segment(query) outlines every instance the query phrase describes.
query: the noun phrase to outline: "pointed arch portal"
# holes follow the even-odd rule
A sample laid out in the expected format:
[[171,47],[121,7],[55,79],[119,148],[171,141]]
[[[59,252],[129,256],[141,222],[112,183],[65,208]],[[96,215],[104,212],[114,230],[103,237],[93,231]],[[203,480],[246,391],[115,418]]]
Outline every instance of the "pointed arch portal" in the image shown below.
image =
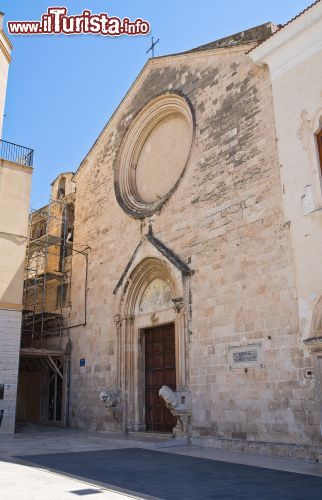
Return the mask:
[[184,275],[173,264],[158,256],[152,251],[146,252],[143,245],[142,253],[150,255],[143,257],[137,256],[136,261],[130,266],[119,290],[118,313],[115,318],[117,333],[117,384],[123,400],[123,424],[125,429],[136,430],[170,431],[176,424],[176,419],[171,414],[158,394],[158,390],[163,385],[168,385],[173,389],[188,390],[188,360],[187,307],[189,277]]

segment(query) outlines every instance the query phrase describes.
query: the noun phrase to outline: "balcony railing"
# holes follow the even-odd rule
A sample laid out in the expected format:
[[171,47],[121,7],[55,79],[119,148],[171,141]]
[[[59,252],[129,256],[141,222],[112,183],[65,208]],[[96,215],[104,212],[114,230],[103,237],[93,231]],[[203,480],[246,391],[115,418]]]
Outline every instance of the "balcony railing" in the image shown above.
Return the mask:
[[0,159],[6,160],[15,163],[22,165],[31,167],[33,164],[33,150],[29,148],[2,140],[0,140]]

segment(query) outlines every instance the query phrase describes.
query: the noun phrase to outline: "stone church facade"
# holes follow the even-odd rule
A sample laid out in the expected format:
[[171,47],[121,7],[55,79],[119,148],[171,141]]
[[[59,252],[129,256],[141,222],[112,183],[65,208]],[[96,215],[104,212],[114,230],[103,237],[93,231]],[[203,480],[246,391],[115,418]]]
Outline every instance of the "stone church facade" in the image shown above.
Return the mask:
[[[75,175],[77,191],[74,246],[90,245],[86,327],[71,330],[73,378],[71,421],[74,425],[100,430],[121,427],[130,430],[145,429],[144,336],[147,328],[174,323],[175,343],[176,388],[181,399],[182,426],[196,443],[203,438],[216,441],[316,444],[319,440],[319,429],[314,410],[315,404],[312,380],[305,378],[305,370],[311,367],[311,359],[305,352],[299,338],[294,265],[289,226],[284,219],[269,70],[257,67],[246,54],[255,42],[231,39],[192,52],[150,60],[141,73]],[[149,126],[170,118],[169,130],[161,131],[174,148],[189,144],[187,161],[178,168],[173,186],[161,187],[160,202],[150,190],[162,184],[162,176],[153,184],[154,169],[144,187],[144,164],[141,170],[141,185],[137,186],[132,147],[149,139]],[[120,407],[122,416],[117,419],[98,403],[98,392],[108,389],[116,394],[115,408]],[[182,137],[171,126],[171,116],[186,119],[187,127],[181,127]],[[162,170],[163,148],[152,142],[154,161]],[[72,304],[78,304],[77,268],[73,267]],[[255,39],[273,28],[266,26],[250,34]],[[84,373],[79,365],[79,358],[87,359]],[[72,313],[76,320],[82,313],[74,307]],[[247,362],[247,355],[257,359]]]
[[[183,53],[150,59],[141,72],[73,177],[76,188],[73,245],[75,249],[87,249],[88,267],[85,271],[83,254],[73,254],[71,288],[71,306],[65,319],[66,328],[62,348],[67,344],[70,355],[67,413],[70,425],[95,430],[174,432],[176,437],[187,437],[192,444],[268,452],[314,458],[321,453],[320,423],[312,356],[300,336],[295,265],[290,223],[285,219],[270,74],[268,66],[256,64],[248,55],[249,51],[276,31],[276,27],[270,23]],[[58,348],[53,337],[43,347]]]

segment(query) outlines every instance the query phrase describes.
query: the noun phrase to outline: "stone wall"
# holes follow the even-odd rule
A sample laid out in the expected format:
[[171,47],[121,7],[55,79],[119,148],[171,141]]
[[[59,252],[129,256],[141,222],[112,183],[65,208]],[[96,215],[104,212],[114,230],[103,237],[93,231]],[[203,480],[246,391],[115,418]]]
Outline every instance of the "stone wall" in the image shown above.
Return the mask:
[[[277,139],[283,195],[284,219],[290,226],[290,232],[294,256],[299,324],[299,340],[304,344],[306,363],[310,364],[310,370],[305,372],[305,376],[312,379],[316,390],[316,400],[310,406],[304,401],[303,406],[307,408],[304,424],[320,425],[320,433],[317,441],[321,446],[322,426],[322,338],[321,334],[322,272],[320,262],[320,257],[322,250],[322,165],[319,157],[316,133],[320,133],[322,126],[322,75],[320,69],[322,62],[321,37],[322,23],[322,2],[316,2],[270,39],[250,52],[250,56],[257,64],[266,65],[269,69],[272,87]],[[319,420],[316,410],[319,406],[320,412]]]
[[4,398],[0,400],[0,433],[13,433],[15,426],[16,401],[20,343],[21,323],[21,312],[12,310],[0,310],[0,350],[1,354],[0,361],[0,384],[4,384]]
[[283,199],[285,220],[290,222],[292,242],[295,258],[299,314],[301,335],[303,339],[313,336],[316,332],[311,330],[313,312],[322,294],[322,270],[320,264],[320,258],[322,247],[322,195],[321,168],[315,135],[322,129],[322,78],[320,69],[322,64],[321,33],[322,27],[322,4],[318,3],[308,10],[293,23],[249,54],[259,64],[268,64],[272,84],[279,157],[283,190]]
[[[213,50],[152,60],[147,64],[76,174],[77,194],[75,236],[75,248],[81,245],[90,245],[87,293],[87,325],[71,330],[72,356],[71,418],[72,425],[94,429],[115,428],[115,423],[98,401],[98,393],[107,386],[115,386],[117,373],[116,330],[113,319],[118,310],[113,290],[141,237],[148,229],[148,221],[130,218],[118,205],[114,191],[114,171],[121,142],[133,117],[152,98],[166,91],[176,91],[188,97],[195,113],[196,133],[190,161],[176,191],[151,221],[154,235],[173,251],[195,271],[191,279],[191,331],[189,347],[189,388],[192,394],[191,436],[273,443],[319,444],[319,431],[312,382],[304,376],[311,362],[304,355],[299,336],[293,257],[291,249],[289,225],[284,221],[279,166],[277,155],[271,89],[267,70],[255,66],[244,53],[245,48]],[[262,366],[245,369],[229,369],[229,347],[261,343]],[[72,321],[75,325],[83,315],[84,273],[81,255],[73,258]],[[86,367],[79,367],[79,358],[86,358]]]

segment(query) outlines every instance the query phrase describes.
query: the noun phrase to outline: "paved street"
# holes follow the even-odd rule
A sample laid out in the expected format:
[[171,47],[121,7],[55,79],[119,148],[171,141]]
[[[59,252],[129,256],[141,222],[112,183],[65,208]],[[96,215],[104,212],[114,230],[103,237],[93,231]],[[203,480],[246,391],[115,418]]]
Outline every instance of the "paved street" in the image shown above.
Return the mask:
[[124,498],[203,499],[286,499],[313,500],[322,498],[322,465],[312,462],[225,451],[174,445],[174,440],[145,434],[130,436],[63,430],[31,434],[17,434],[15,439],[5,439],[0,442],[0,472],[1,498],[13,500],[68,500],[79,497],[118,500]]
[[289,499],[322,499],[322,478],[272,470],[255,467],[171,454],[154,450],[130,448],[114,450],[89,452],[27,456],[20,457],[39,466],[57,470],[69,474],[82,476],[90,481],[98,481],[125,490],[129,490],[144,498],[151,496],[172,500],[191,499],[274,499],[278,498]]

